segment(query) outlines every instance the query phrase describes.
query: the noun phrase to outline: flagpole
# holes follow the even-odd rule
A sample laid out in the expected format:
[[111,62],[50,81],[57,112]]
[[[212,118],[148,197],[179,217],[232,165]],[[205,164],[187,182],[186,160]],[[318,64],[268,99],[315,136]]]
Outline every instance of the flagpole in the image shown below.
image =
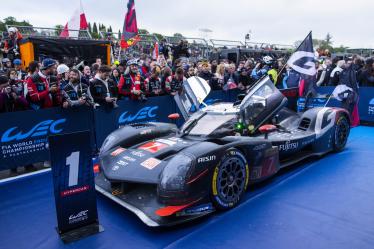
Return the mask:
[[[289,56],[286,62],[278,73],[277,78],[275,82],[277,82],[279,77],[279,76],[283,70],[284,70],[287,65],[287,62],[290,57],[291,56]],[[297,51],[308,37],[310,34],[311,36],[312,31],[310,31],[307,36],[306,36],[295,50],[296,51]]]

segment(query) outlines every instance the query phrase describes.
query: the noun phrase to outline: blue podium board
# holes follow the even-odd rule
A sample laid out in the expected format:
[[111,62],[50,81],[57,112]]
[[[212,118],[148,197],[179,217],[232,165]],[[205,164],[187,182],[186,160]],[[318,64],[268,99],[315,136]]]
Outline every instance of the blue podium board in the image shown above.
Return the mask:
[[95,190],[90,141],[90,131],[86,131],[60,135],[49,136],[49,148],[53,179],[57,219],[58,224],[57,229],[62,240],[66,243],[74,241],[92,234],[102,231],[102,227],[99,225]]

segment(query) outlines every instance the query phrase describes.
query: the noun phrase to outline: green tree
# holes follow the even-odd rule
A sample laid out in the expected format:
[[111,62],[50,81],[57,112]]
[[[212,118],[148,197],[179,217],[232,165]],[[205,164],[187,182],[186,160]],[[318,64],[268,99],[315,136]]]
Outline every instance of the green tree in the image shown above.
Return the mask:
[[184,36],[180,33],[175,33],[173,36],[173,37],[184,38]]
[[91,34],[93,38],[98,38],[99,37],[98,32],[98,30],[96,22],[94,22],[92,30],[92,34]]
[[92,32],[92,26],[90,22],[88,24],[88,29],[91,34]]
[[121,30],[119,30],[118,33],[118,40],[120,40],[122,35],[121,32]]
[[153,33],[154,36],[156,36],[156,38],[160,41],[165,38],[164,37],[162,34],[157,33]]
[[112,27],[110,25],[107,31],[111,33],[113,32],[112,29]]
[[333,51],[331,52],[338,53],[344,53],[348,51],[346,50],[350,48],[342,45],[339,46],[341,47],[337,47],[333,48]]
[[138,33],[140,34],[147,35],[151,34],[145,29],[138,29]]
[[64,28],[64,26],[60,24],[56,25],[55,26],[55,30],[56,28],[55,33],[56,34],[54,35],[59,36],[61,32]]

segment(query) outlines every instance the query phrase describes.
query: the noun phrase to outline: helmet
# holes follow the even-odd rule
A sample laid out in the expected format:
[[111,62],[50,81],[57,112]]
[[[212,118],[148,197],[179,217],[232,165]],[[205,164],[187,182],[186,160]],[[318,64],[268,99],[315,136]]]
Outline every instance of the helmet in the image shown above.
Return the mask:
[[264,56],[263,58],[263,62],[266,64],[272,64],[273,60],[274,59],[270,56]]
[[19,59],[14,59],[13,62],[14,65],[21,65],[22,63],[23,62]]
[[13,27],[10,27],[8,30],[8,32],[11,32],[16,33],[18,31],[17,28]]
[[64,64],[60,64],[57,68],[57,74],[61,74],[65,73],[69,71],[69,67],[68,66]]
[[47,58],[43,60],[42,63],[41,70],[44,70],[49,68],[55,65],[56,65],[56,61],[50,58]]

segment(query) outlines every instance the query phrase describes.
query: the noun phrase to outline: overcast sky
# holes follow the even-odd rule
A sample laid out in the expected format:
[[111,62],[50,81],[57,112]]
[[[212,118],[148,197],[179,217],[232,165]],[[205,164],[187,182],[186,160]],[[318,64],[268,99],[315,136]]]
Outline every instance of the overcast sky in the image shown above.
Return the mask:
[[[333,0],[272,0],[262,1],[240,0],[213,0],[209,1],[197,0],[135,0],[138,24],[138,28],[144,28],[149,31],[169,35],[179,32],[186,36],[198,37],[202,35],[199,29],[206,28],[213,30],[209,37],[217,39],[244,40],[244,36],[249,30],[253,31],[251,41],[287,44],[291,45],[297,40],[302,40],[311,29],[313,33],[313,38],[324,38],[329,31],[333,37],[334,47],[343,44],[350,47],[374,47],[374,22],[373,18],[374,0],[341,1]],[[35,26],[52,27],[57,24],[65,24],[79,4],[79,0],[14,0],[2,5],[0,11],[0,19],[10,16],[27,20]],[[115,31],[122,29],[127,0],[82,0],[88,22],[98,22],[111,25]]]

